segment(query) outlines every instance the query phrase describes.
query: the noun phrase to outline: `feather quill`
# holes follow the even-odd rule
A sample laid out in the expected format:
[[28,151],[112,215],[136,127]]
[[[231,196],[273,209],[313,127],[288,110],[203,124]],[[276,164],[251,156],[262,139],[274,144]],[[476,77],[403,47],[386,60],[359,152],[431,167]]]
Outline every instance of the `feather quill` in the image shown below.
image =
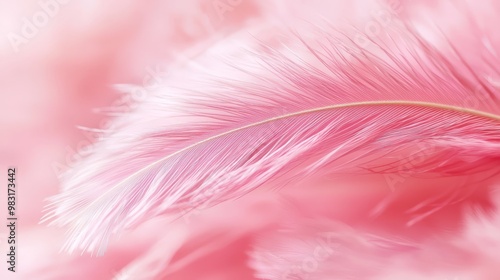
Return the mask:
[[477,172],[498,173],[500,160],[500,116],[499,91],[482,72],[471,72],[468,63],[460,59],[460,52],[449,47],[449,53],[443,52],[420,38],[416,31],[402,26],[388,32],[383,39],[370,39],[371,47],[360,47],[343,33],[327,27],[311,26],[298,31],[278,27],[272,34],[283,34],[280,43],[256,42],[241,34],[232,39],[249,43],[244,48],[230,40],[216,45],[196,60],[196,65],[204,67],[207,71],[194,70],[188,66],[177,71],[132,112],[115,119],[113,128],[94,148],[95,152],[80,162],[64,179],[62,192],[52,198],[44,220],[70,229],[65,249],[71,252],[76,250],[103,253],[111,236],[161,214],[177,216],[200,207],[208,207],[242,196],[271,181],[280,186],[311,175],[327,175],[338,172],[360,172],[397,173],[403,159],[394,159],[395,154],[424,142],[433,147],[433,151],[425,154],[418,164],[411,167],[414,172],[447,175]]

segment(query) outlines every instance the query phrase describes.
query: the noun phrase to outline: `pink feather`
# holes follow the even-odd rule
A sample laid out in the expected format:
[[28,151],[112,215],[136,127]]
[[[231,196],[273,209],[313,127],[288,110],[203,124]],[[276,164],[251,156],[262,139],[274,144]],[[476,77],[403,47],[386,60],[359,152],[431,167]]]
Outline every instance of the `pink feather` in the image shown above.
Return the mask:
[[[287,38],[272,46],[257,44],[243,48],[229,41],[221,43],[196,60],[197,65],[208,71],[196,71],[189,68],[180,69],[133,112],[117,119],[113,128],[95,148],[94,153],[83,161],[64,180],[63,193],[53,198],[49,218],[56,217],[54,223],[72,228],[67,249],[98,250],[102,253],[111,234],[137,225],[155,216],[165,213],[179,214],[204,205],[208,207],[224,201],[237,198],[273,180],[281,179],[281,184],[314,175],[369,170],[377,172],[394,173],[401,160],[390,160],[393,155],[423,142],[436,149],[422,160],[414,172],[450,175],[481,171],[498,172],[500,143],[498,90],[486,81],[483,73],[471,72],[467,63],[455,58],[461,53],[444,53],[422,40],[412,31],[402,28],[387,34],[388,40],[373,40],[372,49],[359,48],[340,33],[328,27],[303,26],[297,33],[279,29],[274,31],[277,37]],[[468,156],[475,156],[474,161],[468,161]]]
[[[498,75],[496,50],[500,47],[500,37],[480,24],[484,21],[474,14],[462,16],[475,23],[462,34],[443,34],[419,23],[415,10],[408,10],[378,37],[367,37],[362,47],[356,40],[357,29],[335,27],[322,20],[316,20],[307,12],[287,11],[314,23],[294,23],[285,15],[283,25],[268,19],[243,32],[217,43],[187,64],[175,67],[170,77],[131,112],[119,115],[87,157],[65,175],[61,193],[52,197],[44,220],[69,229],[65,250],[104,253],[109,242],[126,229],[138,227],[158,216],[173,220],[203,211],[203,215],[191,233],[179,233],[178,225],[161,227],[167,237],[157,244],[165,247],[165,255],[153,250],[144,253],[144,257],[127,268],[129,275],[145,275],[149,263],[159,259],[163,264],[150,278],[199,279],[189,267],[214,268],[203,266],[210,255],[217,255],[237,268],[220,279],[398,279],[431,273],[428,279],[441,279],[442,268],[428,272],[426,267],[440,261],[439,253],[452,256],[447,265],[456,270],[470,259],[493,255],[483,243],[475,250],[455,245],[461,240],[473,245],[480,227],[470,208],[486,219],[498,202],[491,190],[498,185],[500,165],[500,90],[495,82]],[[493,271],[494,265],[483,262],[461,272],[468,279],[497,279],[473,270]],[[239,253],[233,259],[222,251],[225,246],[233,246]],[[341,181],[348,177],[369,178],[365,183]],[[307,268],[302,267],[311,255],[316,263]],[[175,246],[168,242],[170,235],[183,244]],[[494,232],[498,232],[498,218],[493,216]],[[448,240],[448,232],[463,230]],[[319,241],[321,233],[327,233],[326,240]],[[497,11],[498,4],[485,0]],[[262,206],[269,207],[270,211],[257,211]],[[474,220],[462,227],[465,219]],[[383,266],[390,262],[391,272]],[[246,215],[248,223],[239,223]],[[314,257],[321,253],[321,261]]]

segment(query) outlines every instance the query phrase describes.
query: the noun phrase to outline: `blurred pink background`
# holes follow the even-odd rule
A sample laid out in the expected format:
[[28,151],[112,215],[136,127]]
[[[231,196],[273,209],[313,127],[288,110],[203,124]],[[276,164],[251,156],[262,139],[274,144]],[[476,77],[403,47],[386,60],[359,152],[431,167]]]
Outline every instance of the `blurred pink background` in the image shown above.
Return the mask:
[[[78,129],[82,127],[105,129],[109,118],[105,114],[96,112],[98,108],[121,107],[125,110],[133,109],[129,98],[114,88],[114,84],[132,84],[146,88],[168,74],[170,64],[187,62],[214,42],[263,18],[277,16],[289,9],[300,8],[316,9],[334,21],[344,22],[362,20],[368,16],[369,1],[311,1],[305,6],[302,1],[226,0],[221,7],[213,0],[164,1],[158,0],[147,1],[45,0],[35,1],[24,0],[20,1],[1,1],[0,6],[0,72],[0,182],[7,181],[7,167],[17,167],[18,201],[18,271],[15,275],[7,271],[5,261],[0,266],[0,279],[56,279],[130,279],[118,275],[124,267],[154,274],[156,261],[167,261],[171,256],[155,249],[172,248],[186,240],[186,227],[176,227],[167,238],[158,229],[161,225],[168,226],[166,221],[159,219],[132,232],[125,233],[120,240],[113,242],[107,256],[98,259],[87,256],[58,254],[65,234],[62,230],[38,224],[43,214],[44,199],[58,192],[58,174],[71,166],[96,138],[94,133]],[[221,255],[196,264],[199,268],[205,265],[228,267],[234,262],[235,279],[252,279],[250,271],[239,263],[244,256],[237,254],[233,256]],[[238,213],[256,213],[256,222],[262,205],[273,209],[272,196],[262,202],[254,201],[250,198]],[[376,205],[376,200],[386,194],[385,190],[369,198],[356,196],[348,191],[337,200],[340,205],[348,198],[360,204]],[[320,197],[292,191],[290,197],[306,197],[299,207],[311,208]],[[2,261],[7,247],[5,226],[1,226],[0,249]],[[3,184],[1,190],[0,217],[6,217],[5,192]],[[171,279],[199,279],[187,273],[173,273]],[[216,209],[207,217],[210,222],[217,223],[217,213],[224,210]],[[213,273],[203,279],[223,279]],[[244,234],[235,246],[246,244]],[[191,242],[184,249],[196,248],[197,242]],[[382,178],[361,178],[373,182]],[[399,208],[395,206],[394,215],[399,217]],[[237,213],[227,219],[239,220]],[[253,228],[262,228],[269,226],[264,223]],[[161,279],[154,275],[143,279]],[[451,228],[457,221],[448,221]],[[358,215],[342,213],[338,216]],[[276,215],[284,215],[275,209]],[[136,268],[145,263],[145,268]]]

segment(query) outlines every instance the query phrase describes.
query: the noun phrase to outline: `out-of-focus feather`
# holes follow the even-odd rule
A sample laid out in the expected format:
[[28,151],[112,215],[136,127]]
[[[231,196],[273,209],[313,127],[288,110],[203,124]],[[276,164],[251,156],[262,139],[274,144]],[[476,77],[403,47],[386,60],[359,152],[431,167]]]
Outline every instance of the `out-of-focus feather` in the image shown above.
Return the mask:
[[[433,230],[428,232],[418,232],[423,228],[411,230],[419,233],[412,236],[406,235],[394,235],[383,220],[373,221],[357,221],[354,228],[337,220],[312,220],[294,215],[291,223],[284,223],[277,229],[261,232],[253,243],[253,248],[249,253],[250,258],[249,265],[255,269],[257,279],[292,279],[296,280],[311,279],[320,280],[333,279],[413,279],[417,280],[430,279],[477,279],[494,280],[497,274],[494,262],[484,261],[493,255],[497,255],[498,243],[498,214],[489,217],[475,214],[471,211],[467,211],[460,231],[442,231],[438,227],[447,228],[443,223],[434,224]],[[491,193],[494,203],[498,205],[498,193]],[[350,224],[354,220],[351,216],[348,220]],[[439,192],[435,189],[431,192]]]
[[64,179],[62,193],[52,198],[47,219],[58,225],[71,227],[66,250],[103,251],[110,236],[163,213],[178,215],[199,207],[209,207],[224,201],[237,198],[274,179],[281,184],[312,174],[328,174],[341,171],[394,173],[402,161],[391,159],[397,153],[424,143],[433,147],[432,152],[424,154],[418,164],[410,167],[415,173],[462,174],[469,172],[498,172],[500,159],[500,120],[499,91],[479,72],[471,72],[466,62],[456,58],[457,53],[443,53],[420,39],[418,34],[402,27],[390,32],[384,40],[373,39],[369,48],[359,47],[341,33],[326,26],[319,27],[308,26],[294,32],[284,29],[272,31],[282,39],[279,43],[259,44],[237,37],[250,45],[244,48],[230,41],[218,44],[195,61],[197,65],[207,69],[206,73],[186,68],[177,70],[160,89],[154,90],[135,111],[116,119],[111,131],[94,148],[94,153],[82,161]]

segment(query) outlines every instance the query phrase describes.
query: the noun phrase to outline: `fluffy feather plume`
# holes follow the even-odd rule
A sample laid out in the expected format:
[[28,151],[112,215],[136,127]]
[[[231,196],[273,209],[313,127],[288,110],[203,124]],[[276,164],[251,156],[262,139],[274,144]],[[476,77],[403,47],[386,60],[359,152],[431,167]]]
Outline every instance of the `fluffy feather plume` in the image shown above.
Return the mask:
[[[196,208],[207,208],[242,196],[270,182],[279,187],[313,176],[328,176],[341,172],[391,174],[410,172],[414,175],[449,176],[471,174],[483,174],[475,179],[480,180],[496,175],[500,170],[500,91],[492,79],[491,67],[485,67],[497,56],[486,42],[488,34],[475,34],[469,38],[480,45],[482,57],[472,62],[462,58],[464,54],[452,41],[438,48],[421,37],[418,31],[398,22],[395,27],[376,38],[367,37],[363,46],[352,40],[353,30],[338,31],[326,24],[302,26],[298,29],[273,27],[272,36],[259,42],[245,34],[240,34],[215,46],[196,59],[194,64],[177,69],[171,77],[132,112],[116,119],[113,127],[94,148],[94,153],[82,161],[63,179],[63,191],[52,199],[45,219],[59,226],[69,226],[70,232],[65,249],[103,252],[111,236],[163,213],[177,217]],[[433,148],[423,154],[417,164],[405,165],[409,157],[395,157],[424,144]],[[267,274],[262,274],[263,279],[279,279]],[[485,65],[471,70],[471,63]],[[253,33],[264,33],[259,27]],[[245,42],[245,46],[231,41]]]

